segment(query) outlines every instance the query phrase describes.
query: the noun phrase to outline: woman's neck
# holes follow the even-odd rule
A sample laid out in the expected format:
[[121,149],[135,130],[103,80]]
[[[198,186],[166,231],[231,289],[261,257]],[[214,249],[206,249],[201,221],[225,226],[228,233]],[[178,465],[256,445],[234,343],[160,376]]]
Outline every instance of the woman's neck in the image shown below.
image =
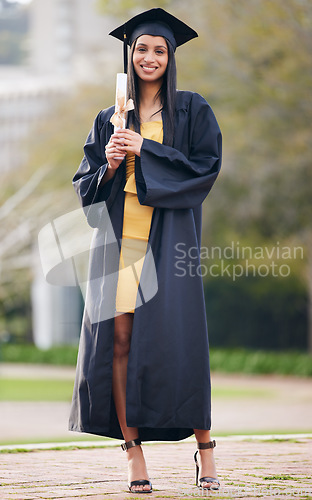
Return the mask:
[[157,82],[151,82],[149,83],[141,81],[139,82],[140,96],[140,113],[141,121],[147,121],[156,113],[161,109],[161,100],[159,96],[155,99],[155,97],[158,93],[161,87],[161,83]]

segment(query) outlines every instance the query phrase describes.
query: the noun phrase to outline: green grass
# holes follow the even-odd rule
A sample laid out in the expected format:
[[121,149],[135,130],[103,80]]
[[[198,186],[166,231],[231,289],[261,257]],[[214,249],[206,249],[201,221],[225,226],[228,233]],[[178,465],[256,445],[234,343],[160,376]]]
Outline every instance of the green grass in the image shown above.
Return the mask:
[[53,402],[58,401],[62,402],[63,401],[70,402],[71,400],[73,388],[73,381],[69,380],[19,379],[12,379],[0,378],[0,401],[27,401],[31,402],[44,401]]
[[[97,448],[106,446],[110,446],[110,442],[106,445],[106,441],[112,441],[112,438],[105,437],[83,433],[73,433],[69,432],[67,437],[53,437],[55,438],[48,437],[45,439],[31,438],[25,439],[2,441],[0,442],[0,446],[12,445],[16,445],[17,452],[28,452],[31,451],[22,445],[31,444],[51,443],[51,448],[48,449],[54,448],[54,443],[57,443],[57,449],[68,449],[65,443],[74,442],[78,442],[77,447],[79,446],[79,442],[94,441],[94,444],[91,444],[90,447]],[[275,434],[281,436],[277,439],[272,440],[270,439],[262,439],[258,442],[262,443],[273,442],[277,443],[284,442],[300,442],[297,440],[282,436],[284,435],[291,434],[301,434],[303,430],[297,431],[284,431],[281,433],[279,429],[273,429],[269,431],[253,431],[243,432],[246,436],[250,435],[250,438],[246,437],[245,442],[253,442],[256,440],[254,436],[269,435]],[[242,434],[242,432],[235,431],[233,432],[219,432],[215,438],[233,436],[238,436]],[[276,479],[278,476],[265,476],[269,479]],[[145,443],[145,446],[153,446],[153,443]],[[0,453],[7,453],[7,450],[0,450]],[[265,467],[255,467],[255,469],[261,470]],[[119,446],[119,440],[116,440],[116,446]],[[310,431],[311,437],[307,439],[312,439],[312,430]],[[85,445],[80,447],[86,449]]]
[[103,442],[112,440],[112,438],[103,437],[98,435],[94,435],[83,433],[68,432],[68,437],[62,436],[58,438],[56,437],[50,438],[52,437],[42,438],[32,438],[13,440],[12,439],[8,440],[0,440],[0,446],[13,445],[39,444],[44,443],[61,443],[76,442],[83,441],[81,442],[90,441],[95,441],[93,442],[103,441]]
[[[0,401],[28,401],[32,402],[41,401],[70,401],[73,389],[73,381],[69,380],[47,379],[32,379],[0,378]],[[212,387],[212,398],[232,399],[243,398],[273,398],[275,395],[274,391],[259,389],[251,389],[242,387],[228,388],[224,388]]]
[[[211,347],[210,352],[210,356],[211,370],[216,372],[225,373],[266,374],[270,374],[293,375],[307,377],[312,377],[312,356],[307,353],[299,351],[272,351],[245,349],[217,348]],[[0,361],[5,362],[46,364],[74,366],[76,362],[78,346],[57,346],[45,351],[40,350],[31,344],[2,344],[0,347]]]
[[[81,449],[104,448],[110,447],[112,446],[110,442],[113,439],[97,436],[88,436],[86,437],[85,433],[81,438],[74,436],[70,439],[71,438],[65,439],[67,438],[40,440],[22,441],[5,443],[5,442],[0,443],[0,446],[5,446],[7,445],[12,446],[16,445],[16,447],[11,449],[6,449],[0,450],[0,454],[13,453],[28,453],[34,450],[39,451],[44,451],[44,449],[52,450],[66,450]],[[41,444],[43,443],[47,444],[51,443],[51,445],[46,448],[42,449],[41,447],[36,448],[36,444]],[[116,440],[115,446],[117,447],[121,446],[118,440]],[[31,448],[23,447],[28,444],[35,445]],[[87,447],[84,445],[85,441],[88,441],[88,445]],[[70,445],[73,441],[75,444]],[[81,445],[78,443],[81,442]]]
[[288,475],[273,475],[271,476],[266,476],[262,478],[265,480],[298,480],[298,478]]
[[247,398],[245,399],[252,398],[273,398],[277,395],[275,390],[269,390],[258,388],[233,387],[216,387],[212,384],[212,398],[214,399],[218,398],[223,399],[236,399]]

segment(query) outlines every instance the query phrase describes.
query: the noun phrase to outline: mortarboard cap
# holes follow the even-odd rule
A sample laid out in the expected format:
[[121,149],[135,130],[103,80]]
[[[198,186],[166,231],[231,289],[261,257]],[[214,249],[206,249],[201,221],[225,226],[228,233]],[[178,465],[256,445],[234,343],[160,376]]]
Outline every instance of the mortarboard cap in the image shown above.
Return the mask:
[[127,73],[127,45],[131,45],[137,38],[143,34],[157,36],[162,36],[170,42],[174,50],[179,46],[198,36],[196,32],[186,24],[161,8],[154,8],[137,15],[108,34],[124,42],[124,72]]

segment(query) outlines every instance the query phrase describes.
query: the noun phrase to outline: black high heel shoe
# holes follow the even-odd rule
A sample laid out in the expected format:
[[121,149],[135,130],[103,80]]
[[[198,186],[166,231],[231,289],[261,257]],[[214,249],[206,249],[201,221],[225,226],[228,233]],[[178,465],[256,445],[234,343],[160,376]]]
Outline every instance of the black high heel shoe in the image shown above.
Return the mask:
[[[135,480],[130,482],[130,484],[128,484],[129,490],[132,493],[140,494],[143,493],[151,493],[152,491],[152,483],[148,480]],[[121,446],[122,450],[126,451],[130,448],[134,447],[135,446],[141,445],[141,441],[139,437],[137,439],[122,443]],[[147,485],[151,486],[149,490],[132,490],[133,485],[134,486],[145,486]]]
[[[197,460],[198,450],[194,453],[194,458],[196,466],[196,486],[199,488],[210,490],[219,490],[220,486],[220,483],[218,479],[210,477],[205,476],[199,479],[198,480],[199,472],[199,465]],[[205,449],[214,448],[216,445],[216,441],[214,440],[207,443],[198,443],[197,441],[197,448],[200,449]],[[203,486],[202,484],[203,482],[212,483],[210,486]]]

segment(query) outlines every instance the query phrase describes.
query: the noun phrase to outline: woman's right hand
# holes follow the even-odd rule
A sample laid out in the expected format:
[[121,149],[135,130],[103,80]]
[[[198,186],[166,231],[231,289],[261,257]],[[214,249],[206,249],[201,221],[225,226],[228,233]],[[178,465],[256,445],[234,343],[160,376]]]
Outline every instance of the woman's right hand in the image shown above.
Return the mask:
[[114,134],[110,138],[110,139],[105,148],[105,153],[108,164],[107,169],[101,181],[101,185],[103,185],[107,182],[114,177],[117,169],[125,157],[126,156],[126,152],[122,150],[120,146],[118,148],[114,141]]
[[126,151],[124,151],[120,145],[117,145],[114,141],[115,136],[113,134],[105,148],[105,154],[109,165],[108,168],[115,171],[119,166],[125,157],[126,155]]

